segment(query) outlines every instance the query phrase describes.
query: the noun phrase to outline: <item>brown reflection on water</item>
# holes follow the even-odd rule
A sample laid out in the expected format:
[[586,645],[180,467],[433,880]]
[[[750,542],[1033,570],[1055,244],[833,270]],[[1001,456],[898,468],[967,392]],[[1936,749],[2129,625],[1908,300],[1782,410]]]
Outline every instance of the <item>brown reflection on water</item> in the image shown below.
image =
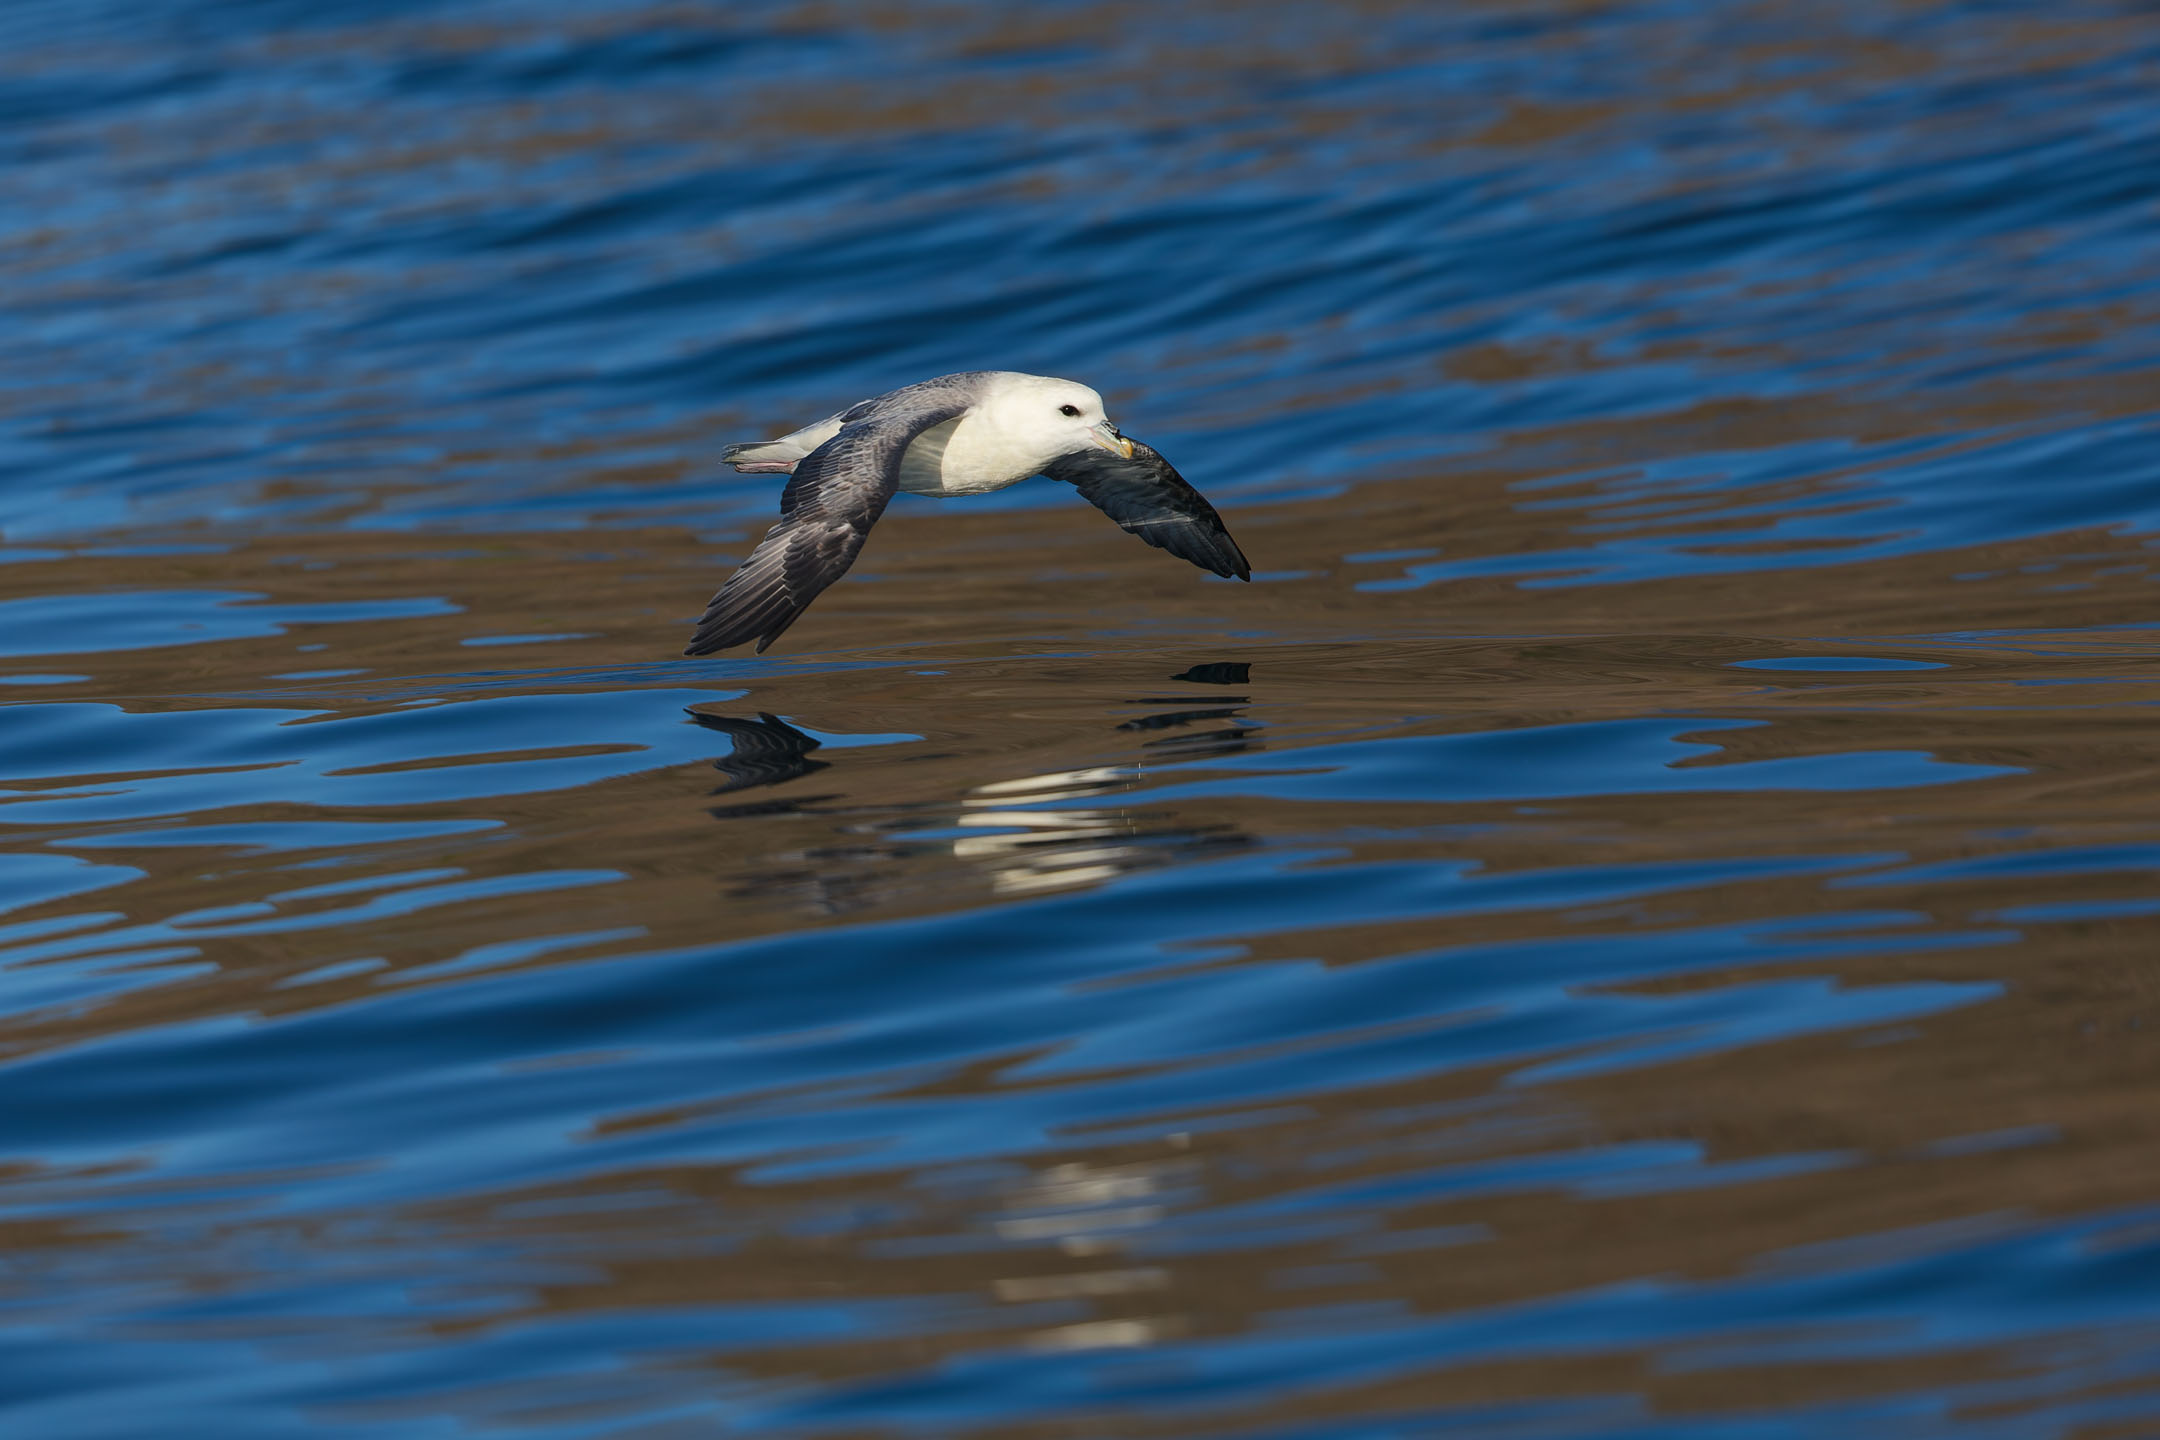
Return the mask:
[[[461,978],[432,968],[504,943],[586,936],[489,974],[1077,894],[1153,869],[1280,849],[1318,870],[1391,860],[1509,875],[1722,858],[1828,855],[1881,884],[1842,889],[1819,873],[1728,880],[1611,905],[1504,907],[1412,919],[1342,915],[1166,954],[1127,984],[1209,969],[1376,967],[1424,952],[1867,913],[1841,954],[1616,981],[1613,994],[1665,997],[1822,976],[1842,987],[1992,983],[1998,995],[1928,1015],[1511,1085],[1521,1061],[1161,1114],[1125,1133],[1051,1132],[1038,1149],[987,1163],[803,1176],[679,1161],[381,1211],[272,1221],[111,1168],[0,1168],[0,1197],[96,1202],[98,1220],[0,1223],[0,1295],[36,1310],[103,1285],[221,1294],[322,1274],[391,1274],[478,1302],[456,1319],[214,1322],[263,1343],[420,1346],[546,1319],[844,1298],[920,1306],[872,1333],[697,1353],[626,1388],[770,1396],[1008,1350],[1173,1363],[1180,1344],[1516,1307],[1626,1283],[1713,1285],[1781,1269],[1805,1273],[2144,1204],[2158,1191],[2155,915],[2006,911],[2126,899],[2151,873],[1929,875],[1926,867],[2024,851],[2160,841],[2160,765],[2151,545],[2091,529],[1885,561],[1535,589],[1508,575],[1372,591],[1411,562],[1355,556],[1425,549],[1442,561],[1578,550],[1588,526],[1656,522],[1700,549],[1792,555],[1792,543],[1729,540],[1731,493],[1618,497],[1600,481],[1526,491],[1519,482],[1814,441],[1930,441],[1951,457],[1976,436],[2140,414],[2157,388],[2146,355],[2108,375],[2070,372],[2147,345],[2152,315],[2134,299],[1987,315],[2020,350],[2084,347],[2084,357],[1927,389],[1986,347],[1895,313],[1850,316],[1836,333],[1720,330],[1706,289],[1673,298],[1632,277],[1633,363],[1769,359],[1839,375],[1899,361],[1901,385],[1828,384],[1818,393],[1498,431],[1489,453],[1389,468],[1329,500],[1224,507],[1264,580],[1220,585],[1134,543],[1077,503],[1043,515],[902,507],[770,660],[674,661],[688,619],[744,546],[645,522],[568,534],[219,534],[212,554],[76,554],[0,568],[0,599],[127,589],[249,591],[276,605],[444,597],[457,614],[293,627],[279,636],[8,662],[9,672],[87,675],[9,700],[103,702],[139,714],[265,706],[317,724],[446,698],[651,691],[656,718],[701,693],[710,753],[574,787],[409,806],[269,803],[106,823],[10,823],[9,804],[128,774],[5,781],[0,829],[9,850],[138,867],[142,879],[10,915],[10,925],[109,911],[113,928],[266,904],[289,916],[336,908],[295,888],[440,870],[486,879],[607,867],[622,878],[308,930],[182,936],[186,956],[116,958],[155,980],[0,1021],[0,1056],[21,1057],[230,1016],[261,1023]],[[551,161],[598,161],[607,193],[717,169],[761,148],[1002,128],[1050,133],[1077,114],[1222,132],[1180,153],[1244,180],[1339,144],[1353,185],[1377,155],[1485,165],[1495,150],[1590,149],[1672,112],[1895,88],[1921,71],[2039,69],[2128,53],[2142,22],[2022,23],[1961,59],[1826,26],[1788,3],[1738,6],[1734,25],[1786,37],[1704,59],[1699,30],[1646,25],[1629,48],[1639,85],[1613,102],[1441,95],[1367,111],[1287,91],[1446,57],[1361,46],[1354,26],[1208,3],[1186,41],[1158,8],[797,6],[776,28],[798,38],[870,26],[974,81],[730,88],[641,87],[459,106],[428,133],[396,133],[299,85],[207,126],[85,121],[87,138],[146,174],[363,131],[360,142],[316,150],[296,213],[364,205],[401,221],[414,176],[473,166],[485,184],[411,194],[434,223],[559,197]],[[1692,766],[1896,750],[2012,772],[1928,788],[1390,801],[1157,793],[1333,743],[1649,717],[1743,720]],[[1898,1359],[1778,1359],[1768,1337],[1433,1365],[1205,1417],[1216,1429],[1554,1396],[1638,1396],[1653,1414],[1737,1413],[2001,1379],[1997,1414],[2112,1383],[2105,1341],[2052,1354],[1981,1342]],[[1204,428],[1447,384],[1482,398],[1621,364],[1588,322],[1562,340],[1435,345],[1384,370],[1284,377],[1286,354],[1480,326],[1514,304],[1496,295],[1377,334],[1239,335],[1177,358],[1234,377],[1178,423]],[[332,476],[269,489],[368,513],[383,447],[346,437],[441,406],[404,373],[347,373],[304,346],[258,367],[189,359],[135,378],[148,408],[193,414],[332,387],[336,424],[295,452]],[[616,452],[703,454],[774,417],[613,418],[615,431],[556,437],[495,400],[398,493],[531,468],[532,485],[666,485],[695,468]],[[1728,1183],[1467,1191],[1253,1222],[1220,1213],[1455,1166],[1658,1141],[1698,1146],[1703,1167],[1805,1162]],[[150,829],[317,820],[487,822],[489,828],[350,850],[336,871],[296,870],[328,852],[132,843]],[[121,208],[15,237],[0,272],[62,306],[100,303],[118,282],[73,267],[133,245],[136,216]],[[370,46],[420,65],[483,57],[531,38],[484,21],[293,32],[243,62],[303,68]],[[953,1104],[1247,1058],[1219,1054],[1041,1075],[1015,1045],[947,1073],[878,1081],[881,1101]],[[263,315],[457,290],[452,268],[411,262],[391,280],[327,263],[248,291]],[[817,1108],[822,1090],[627,1105],[593,1124],[590,1143]],[[1178,174],[1069,177],[1046,165],[967,182],[1066,194],[1076,221],[1179,192]],[[711,8],[633,5],[565,31],[579,45],[666,25],[724,40],[736,22]],[[648,278],[709,267],[741,244],[725,215],[675,229],[639,263]],[[612,739],[563,734],[548,747],[354,767],[353,775],[624,751]],[[1191,1416],[1135,1413],[998,1430],[1019,1436],[1192,1434]],[[568,1400],[473,1386],[406,1407],[500,1421]],[[1736,661],[1820,655],[1891,657],[1949,668],[1881,673],[1740,670]],[[1827,466],[1741,497],[1760,506],[1835,503],[1849,474]],[[1826,163],[1827,133],[1771,126],[1745,139],[1793,172]],[[1422,1015],[1301,1045],[1376,1044],[1477,1019]],[[185,192],[204,213],[247,190],[291,178],[274,164]],[[1668,196],[1717,183],[1727,156],[1655,172]],[[17,392],[27,414],[78,382],[56,365]],[[1521,44],[1559,56],[1588,33],[1561,23]],[[1942,136],[1912,116],[1895,139],[1919,156]],[[1140,434],[1150,405],[1103,382]],[[628,1400],[602,1386],[580,1400],[601,1416]],[[246,279],[177,283],[181,300]],[[578,637],[476,648],[475,637]],[[1608,7],[1554,6],[1588,26]]]
[[[1859,1262],[1863,1243],[1908,1256],[2052,1217],[2142,1202],[2155,1182],[2149,1121],[2136,1095],[2154,1079],[2149,1052],[2125,1052],[2121,987],[2102,981],[2057,994],[2054,978],[2105,959],[2105,944],[2017,968],[2008,1000],[1928,1022],[1923,1034],[1816,1037],[1509,1098],[1489,1072],[1303,1099],[1237,1129],[1180,1133],[1155,1146],[1069,1144],[998,1179],[916,1172],[823,1183],[745,1182],[724,1170],[687,1167],[613,1175],[590,1186],[508,1195],[436,1219],[474,1237],[514,1238],[526,1256],[592,1267],[580,1281],[543,1286],[520,1315],[832,1295],[949,1296],[957,1310],[911,1335],[725,1356],[726,1369],[776,1385],[869,1378],[992,1347],[1108,1349],[1356,1321],[1358,1306],[1443,1316],[1652,1277],[1695,1284],[1782,1267],[1799,1273]],[[1529,1395],[1640,1393],[1657,1414],[1746,1409],[1765,1402],[1809,1404],[2019,1372],[2016,1356],[1982,1345],[1917,1358],[1686,1366],[1629,1352],[1441,1368],[1382,1385],[1288,1399],[1289,1416],[1482,1403]],[[1594,1197],[1550,1192],[1397,1205],[1375,1230],[1340,1216],[1245,1233],[1217,1253],[1162,1250],[1159,1232],[1205,1206],[1236,1206],[1307,1188],[1505,1156],[1656,1139],[1698,1142],[1712,1165],[1806,1152],[1824,1157],[1821,1171],[1750,1184]],[[520,1207],[637,1194],[663,1198],[620,1218],[593,1211],[519,1220]],[[1971,961],[1945,956],[1922,966],[1866,963],[1837,967],[1855,985],[1918,973],[1971,974]],[[1172,1419],[1118,1416],[1116,1434],[1189,1433]],[[839,1234],[805,1239],[804,1218],[823,1216]],[[2104,1019],[2116,1038],[2071,1039]]]
[[[1720,856],[1827,854],[1885,871],[2044,845],[2151,843],[2160,831],[2160,750],[2147,717],[2160,676],[2146,632],[2107,629],[2150,613],[2147,549],[2092,532],[1880,564],[1560,591],[1487,581],[1375,594],[1344,556],[1428,537],[1491,552],[1558,548],[1576,515],[1522,507],[1499,471],[1472,471],[1232,516],[1262,567],[1310,577],[1238,588],[1200,581],[1075,508],[1048,514],[895,513],[882,524],[859,579],[830,592],[771,663],[713,672],[665,659],[722,561],[678,530],[422,539],[336,535],[241,543],[219,555],[47,561],[0,576],[24,592],[108,586],[245,589],[288,603],[439,594],[461,614],[297,629],[280,637],[25,662],[93,677],[36,698],[101,699],[133,710],[275,704],[350,716],[445,692],[713,688],[712,713],[840,735],[908,731],[920,742],[809,750],[745,785],[735,735],[715,729],[710,757],[569,790],[340,813],[338,819],[492,818],[499,830],[401,845],[339,878],[452,865],[480,877],[606,864],[627,878],[592,890],[511,897],[333,930],[202,942],[207,971],[10,1023],[4,1043],[19,1053],[191,1019],[340,1005],[476,946],[534,935],[642,930],[637,949],[710,944],[828,923],[921,914],[1100,884],[1138,866],[1326,837],[1334,859],[1474,860],[1490,874]],[[1643,1278],[1707,1285],[1774,1266],[1833,1267],[1849,1238],[1904,1231],[1908,1249],[2145,1201],[2154,1189],[2152,917],[2008,923],[1999,914],[2026,901],[2121,897],[2120,875],[1891,882],[1857,897],[1809,875],[1734,881],[1627,905],[1358,922],[1242,938],[1237,953],[1167,965],[1373,964],[1426,949],[1868,910],[1908,913],[1858,935],[1939,927],[1959,944],[1686,974],[1618,988],[1663,995],[1804,974],[1852,987],[1988,980],[2001,995],[1911,1023],[1792,1038],[1515,1089],[1494,1066],[1165,1118],[1148,1140],[1060,1133],[1042,1153],[984,1166],[781,1180],[726,1165],[667,1164],[317,1225],[295,1239],[310,1266],[410,1267],[445,1245],[483,1244],[506,1259],[458,1280],[492,1301],[440,1337],[546,1317],[841,1296],[928,1304],[922,1320],[872,1334],[730,1351],[709,1361],[745,1394],[888,1375],[990,1350],[1175,1354],[1175,1343],[1520,1305]],[[2017,773],[1908,791],[1600,796],[1445,804],[1148,797],[1160,784],[1335,740],[1506,729],[1648,715],[1760,720],[1713,734],[1712,764],[1898,749]],[[1685,1346],[1430,1367],[1378,1384],[1320,1388],[1230,1424],[1546,1396],[1635,1394],[1673,1416],[1881,1394],[2020,1373],[2017,1355],[1979,1344],[1901,1360],[1740,1360]],[[1799,1155],[1814,1168],[1716,1186],[1444,1196],[1239,1231],[1210,1212],[1439,1166],[1646,1141],[1689,1142],[1713,1168]],[[8,1230],[10,1259],[55,1283],[127,1267],[213,1290],[248,1283],[257,1224],[209,1206],[189,1259],[150,1231]],[[125,847],[80,852],[148,872],[91,902],[140,921],[253,901],[296,885],[287,856]],[[1017,1052],[882,1093],[952,1101],[1097,1078],[1026,1079]],[[674,1129],[818,1097],[778,1093],[614,1115],[596,1136]],[[1945,670],[1834,674],[1732,669],[1735,660],[1852,653],[1945,663]],[[473,635],[563,632],[590,638],[484,651],[459,645]],[[58,848],[102,828],[22,826],[10,848]],[[1102,1420],[1116,1434],[1187,1434],[1180,1419],[1127,1413]],[[512,1402],[479,1389],[428,1403],[481,1416]],[[293,977],[367,956],[382,968],[293,988]],[[271,806],[131,826],[317,815]],[[839,655],[884,666],[822,671],[792,661]],[[1245,665],[1236,686],[1169,677]],[[316,682],[272,678],[315,667],[368,673]],[[591,946],[520,963],[575,963]]]
[[[1564,820],[1528,822],[1507,805],[1449,805],[1446,823],[1483,826],[1474,853],[1497,865],[1544,865],[1585,842],[1608,854],[1683,855],[1705,825],[1748,847],[1777,847],[1809,829],[1923,857],[1987,847],[1972,837],[2006,814],[2069,835],[2142,832],[2156,761],[2141,711],[2154,674],[2140,633],[2106,629],[2151,612],[2151,549],[2108,533],[2081,533],[1834,568],[1527,590],[1505,575],[1380,593],[1355,587],[1398,568],[1346,560],[1384,546],[1486,555],[1567,550],[1597,503],[1553,506],[1570,492],[1512,490],[1515,467],[1463,467],[1232,517],[1262,572],[1304,577],[1245,586],[1215,583],[1134,544],[1077,503],[1045,514],[898,509],[882,523],[857,576],[828,593],[767,663],[729,663],[723,676],[669,661],[681,624],[740,546],[715,551],[677,529],[627,528],[570,536],[282,536],[206,554],[66,558],[0,570],[4,595],[135,588],[248,590],[277,605],[446,597],[459,614],[296,628],[278,637],[18,662],[19,670],[89,673],[91,680],[19,698],[108,701],[132,710],[284,706],[329,716],[380,713],[419,698],[639,685],[720,689],[706,710],[746,718],[763,709],[828,733],[917,733],[920,744],[820,751],[816,778],[738,794],[705,763],[631,775],[573,792],[489,798],[479,810],[503,826],[483,843],[446,839],[434,848],[486,874],[575,867],[585,837],[600,837],[630,879],[579,902],[651,927],[657,945],[761,933],[805,918],[771,881],[775,855],[827,873],[842,856],[868,878],[827,914],[927,906],[956,860],[974,885],[1024,890],[1047,835],[888,843],[877,837],[1020,810],[1002,799],[1070,782],[1114,796],[1172,762],[1233,763],[1238,749],[1368,734],[1484,730],[1658,713],[1764,720],[1715,738],[1730,761],[1882,748],[2022,769],[2024,775],[1882,797],[1800,794],[1742,808],[1714,795],[1570,799]],[[1898,434],[1897,407],[1741,406],[1523,435],[1508,460],[1632,456],[1788,443],[1812,433]],[[1278,837],[1364,822],[1363,808],[1219,798],[1198,818],[1145,803],[1057,811],[1068,855],[1149,837]],[[203,880],[174,852],[94,851],[150,873],[120,893],[137,919],[259,899],[279,862],[233,857]],[[133,1023],[128,1006],[225,1013],[266,980],[323,963],[280,942],[200,978],[151,989],[61,1023],[62,1034]],[[1731,661],[1827,651],[1949,662],[1943,671],[1823,675],[1730,669]],[[459,940],[430,921],[368,937],[395,967],[424,962]],[[1257,678],[1235,701],[1167,675],[1209,660],[1253,661]],[[263,997],[277,1011],[354,994],[362,981]],[[583,638],[475,650],[469,637],[537,634]],[[99,833],[100,826],[21,830],[25,847]],[[417,805],[397,818],[467,818],[474,807]],[[808,667],[826,653],[883,667],[824,672]],[[1999,641],[1935,642],[1950,632],[2006,631]],[[296,818],[264,806],[218,820]],[[363,672],[343,679],[279,679],[315,670]],[[739,902],[712,913],[715,878]],[[396,863],[418,867],[429,848],[406,845]],[[1402,845],[1430,854],[1414,820]]]

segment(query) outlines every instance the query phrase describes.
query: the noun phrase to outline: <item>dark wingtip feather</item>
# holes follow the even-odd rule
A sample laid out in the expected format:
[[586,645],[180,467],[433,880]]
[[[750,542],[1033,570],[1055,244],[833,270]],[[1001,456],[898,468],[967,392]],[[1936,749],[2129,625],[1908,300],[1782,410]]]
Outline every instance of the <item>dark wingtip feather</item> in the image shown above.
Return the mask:
[[722,597],[715,597],[714,607],[707,613],[683,654],[691,656],[713,654],[747,643],[769,630],[764,642],[757,647],[760,654],[777,630],[770,630],[771,621],[769,597],[755,596],[748,605],[739,600],[722,611],[720,607]]
[[1139,540],[1219,576],[1250,581],[1250,565],[1212,505],[1154,448],[1132,440],[1133,454],[1124,458],[1092,450],[1062,457],[1044,469],[1043,474],[1074,485],[1081,495]]

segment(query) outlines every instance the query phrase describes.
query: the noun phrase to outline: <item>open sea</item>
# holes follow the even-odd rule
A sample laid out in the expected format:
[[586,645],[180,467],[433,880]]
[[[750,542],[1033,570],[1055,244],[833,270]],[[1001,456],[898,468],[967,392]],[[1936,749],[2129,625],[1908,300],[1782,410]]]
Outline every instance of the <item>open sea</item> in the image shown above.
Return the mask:
[[[1103,0],[7,0],[0,46],[0,1434],[20,1440],[2128,1440],[2160,1436],[2160,9],[2148,0]],[[679,657],[696,612],[774,517],[779,477],[732,474],[718,454],[921,377],[977,367],[1077,377],[1216,502],[1256,569],[1241,586],[1145,548],[1049,480],[970,502],[896,501],[856,567],[766,656]]]

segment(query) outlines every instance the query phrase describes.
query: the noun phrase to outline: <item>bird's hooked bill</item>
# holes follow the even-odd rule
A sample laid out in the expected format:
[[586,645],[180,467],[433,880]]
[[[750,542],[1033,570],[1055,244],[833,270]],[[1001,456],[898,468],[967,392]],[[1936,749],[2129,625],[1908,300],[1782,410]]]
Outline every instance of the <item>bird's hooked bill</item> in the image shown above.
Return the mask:
[[1132,442],[1121,435],[1115,426],[1106,419],[1090,428],[1090,434],[1096,444],[1124,459],[1131,459],[1134,453]]

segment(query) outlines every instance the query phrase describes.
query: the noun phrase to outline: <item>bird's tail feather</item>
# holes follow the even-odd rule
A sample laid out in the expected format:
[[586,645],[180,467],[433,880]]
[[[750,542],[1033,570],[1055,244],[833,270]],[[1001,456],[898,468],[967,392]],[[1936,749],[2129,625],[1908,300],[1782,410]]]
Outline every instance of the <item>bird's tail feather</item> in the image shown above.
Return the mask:
[[750,442],[728,445],[721,458],[739,473],[792,473],[802,456],[797,447],[785,440]]

